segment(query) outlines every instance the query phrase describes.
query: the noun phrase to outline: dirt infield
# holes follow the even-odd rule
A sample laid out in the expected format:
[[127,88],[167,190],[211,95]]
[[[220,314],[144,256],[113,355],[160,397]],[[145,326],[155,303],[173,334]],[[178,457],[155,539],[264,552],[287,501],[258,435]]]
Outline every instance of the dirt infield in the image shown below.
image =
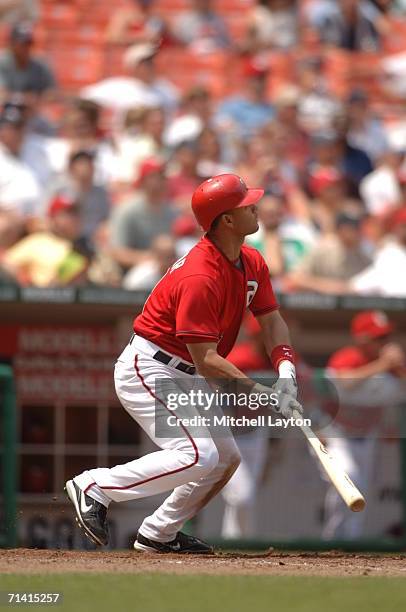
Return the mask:
[[153,555],[128,551],[99,552],[15,549],[11,550],[0,550],[0,573],[38,574],[75,572],[80,573],[100,572],[117,573],[140,573],[155,572],[185,574],[261,575],[314,576],[406,576],[406,554],[392,555],[354,554],[337,552],[315,553],[282,553],[274,550],[259,554],[251,554],[219,553],[213,556]]

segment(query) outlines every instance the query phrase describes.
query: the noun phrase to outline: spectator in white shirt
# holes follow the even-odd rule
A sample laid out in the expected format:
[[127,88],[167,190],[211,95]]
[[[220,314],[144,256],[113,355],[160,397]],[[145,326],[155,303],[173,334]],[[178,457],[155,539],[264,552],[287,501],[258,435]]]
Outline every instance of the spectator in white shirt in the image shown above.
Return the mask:
[[256,4],[250,11],[247,18],[248,24],[245,45],[246,50],[252,53],[256,53],[265,49],[289,49],[293,47],[298,43],[299,35],[299,23],[298,4],[297,0],[257,0]]
[[301,93],[298,105],[298,119],[301,126],[308,133],[330,130],[334,127],[335,121],[341,110],[341,103],[333,94],[329,89],[327,81],[325,77],[325,63],[322,57],[317,55],[299,60],[295,68],[295,81],[300,89]]
[[165,125],[165,116],[163,110],[159,107],[155,108],[150,108],[140,109],[136,121],[136,131],[134,134],[131,124],[131,115],[135,114],[132,110],[127,114],[128,124],[128,128],[122,133],[116,137],[116,167],[114,179],[120,184],[132,184],[135,178],[139,173],[140,166],[145,159],[156,156],[161,157],[165,156],[165,148],[163,142],[163,137]]
[[363,178],[360,184],[360,194],[370,215],[382,216],[399,206],[402,196],[398,177],[401,169],[405,162],[405,156],[404,151],[395,151],[393,150],[386,153],[381,159],[380,163],[375,170]]
[[198,138],[204,128],[211,124],[212,116],[212,101],[210,91],[205,87],[200,85],[196,85],[186,92],[182,100],[179,115],[174,118],[169,124],[166,129],[164,138],[167,145],[174,148],[185,141],[193,141]]
[[389,297],[406,297],[406,207],[401,207],[393,216],[391,220],[393,239],[389,239],[376,254],[373,263],[367,268],[359,274],[352,278],[349,284],[349,288],[351,292],[361,295],[379,295]]
[[0,209],[12,212],[23,217],[37,216],[39,212],[41,193],[39,184],[34,174],[30,168],[21,158],[21,149],[25,134],[25,126],[24,117],[16,107],[8,107],[0,114]]
[[123,288],[131,290],[141,290],[150,291],[167,271],[170,266],[176,261],[177,256],[174,239],[171,236],[163,234],[158,236],[152,241],[151,248],[151,259],[141,263],[129,270],[126,274],[123,280]]
[[85,87],[81,92],[81,97],[93,101],[102,106],[114,110],[118,115],[134,107],[163,107],[169,114],[173,112],[178,102],[178,93],[176,88],[170,81],[156,75],[155,59],[159,48],[149,43],[134,45],[127,50],[124,56],[124,65],[127,75],[107,78],[93,85]]

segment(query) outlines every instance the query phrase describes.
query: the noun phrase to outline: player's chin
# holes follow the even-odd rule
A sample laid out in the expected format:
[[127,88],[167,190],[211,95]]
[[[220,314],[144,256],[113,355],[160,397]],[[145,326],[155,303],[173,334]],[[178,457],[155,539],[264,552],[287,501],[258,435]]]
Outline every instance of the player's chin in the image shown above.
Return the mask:
[[250,235],[255,233],[258,231],[259,227],[258,221],[254,221],[250,226],[246,228],[245,233],[245,235]]

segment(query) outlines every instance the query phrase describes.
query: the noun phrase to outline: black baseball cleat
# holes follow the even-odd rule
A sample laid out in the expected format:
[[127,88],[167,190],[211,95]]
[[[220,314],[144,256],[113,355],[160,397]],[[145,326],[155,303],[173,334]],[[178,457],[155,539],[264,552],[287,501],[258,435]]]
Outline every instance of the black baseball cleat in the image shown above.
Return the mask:
[[109,539],[107,520],[106,522],[107,509],[104,505],[88,496],[76,484],[73,480],[68,480],[65,485],[65,491],[68,497],[75,507],[76,515],[76,521],[80,527],[84,530],[85,534],[97,545],[106,545]]
[[179,532],[177,534],[174,540],[164,543],[148,539],[138,532],[136,541],[134,543],[134,548],[138,551],[153,553],[167,553],[190,554],[213,554],[214,552],[213,548],[198,538]]

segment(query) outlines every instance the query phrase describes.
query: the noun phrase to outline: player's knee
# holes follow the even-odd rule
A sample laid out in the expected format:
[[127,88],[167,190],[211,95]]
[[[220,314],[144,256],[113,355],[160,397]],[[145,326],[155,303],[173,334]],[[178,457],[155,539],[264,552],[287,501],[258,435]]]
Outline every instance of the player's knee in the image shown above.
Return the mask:
[[202,472],[207,473],[211,472],[219,463],[219,454],[216,446],[212,440],[208,439],[206,440],[201,440],[198,446],[199,457],[197,464],[201,469]]

